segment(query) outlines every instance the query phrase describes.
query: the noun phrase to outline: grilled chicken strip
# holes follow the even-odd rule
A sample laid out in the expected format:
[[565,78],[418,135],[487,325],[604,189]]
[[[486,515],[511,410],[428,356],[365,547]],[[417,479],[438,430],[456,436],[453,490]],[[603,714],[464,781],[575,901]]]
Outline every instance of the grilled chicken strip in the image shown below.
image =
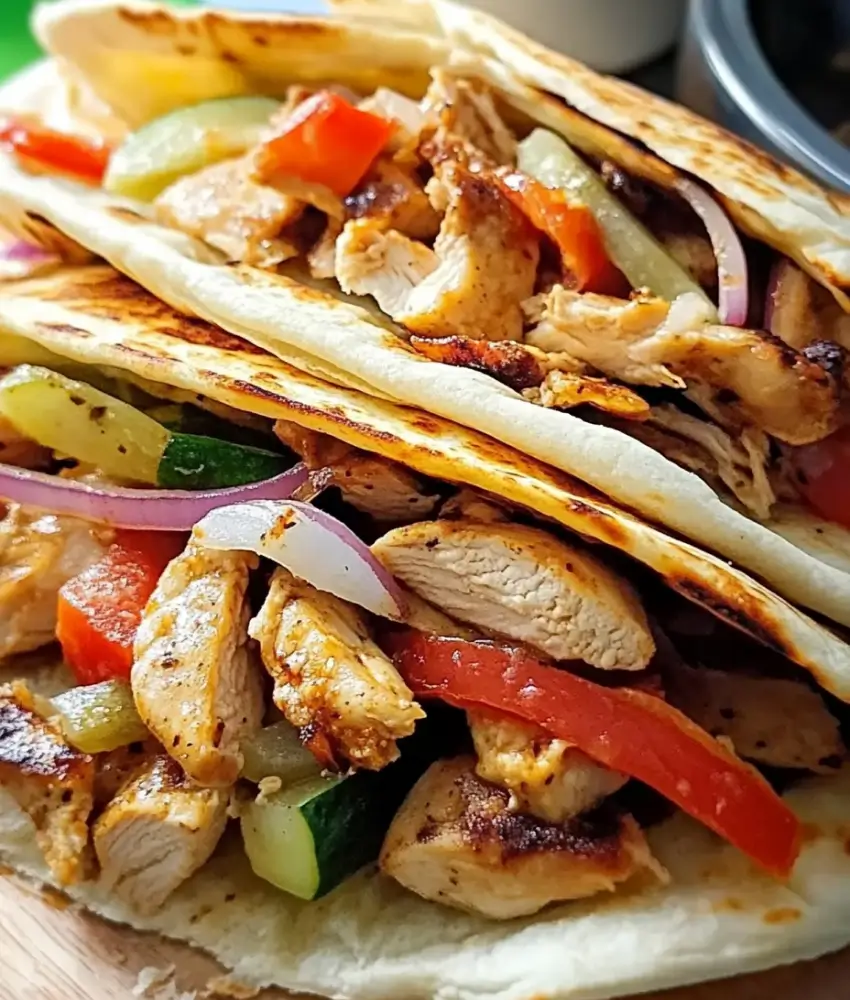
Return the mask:
[[101,868],[101,881],[108,890],[114,892],[141,913],[153,913],[188,878],[209,859],[226,827],[229,791],[202,788],[192,784],[177,763],[165,754],[159,754],[129,780],[101,814],[93,827],[93,843]]
[[347,458],[331,468],[332,475],[331,482],[340,488],[343,498],[354,507],[381,522],[399,523],[423,519],[431,514],[439,500],[439,495],[424,492],[421,481],[403,466],[363,452],[352,452]]
[[640,828],[631,816],[602,811],[559,825],[509,811],[507,792],[481,780],[474,772],[474,758],[462,757],[433,764],[408,795],[387,833],[380,856],[380,868],[410,890],[430,900],[500,920],[534,913],[551,902],[583,898],[611,890],[640,871],[650,871],[662,880],[666,875],[652,856]]
[[36,649],[54,641],[57,621],[57,594],[62,585],[101,558],[112,536],[109,530],[75,518],[53,515],[8,503],[0,524],[0,658]]
[[248,156],[208,166],[196,173],[180,179],[167,188],[155,201],[156,213],[160,221],[201,239],[225,253],[229,259],[263,267],[272,267],[299,254],[299,248],[296,243],[281,236],[283,230],[298,220],[303,212],[304,202],[253,179],[253,159]]
[[553,737],[536,727],[502,714],[480,710],[469,710],[467,716],[477,756],[476,772],[481,778],[505,788],[511,793],[508,807],[511,811],[529,813],[551,823],[562,823],[591,809],[626,784],[628,777],[595,762],[583,752],[565,741]]
[[383,223],[385,228],[395,230],[414,239],[428,241],[436,237],[440,229],[441,217],[429,200],[425,187],[410,167],[405,167],[383,155],[375,162],[359,187],[344,200],[347,217],[355,219],[369,218]]
[[516,138],[501,118],[495,106],[492,91],[484,84],[478,81],[457,78],[446,69],[433,69],[432,82],[422,102],[426,115],[437,121],[436,144],[441,147],[458,142],[469,149],[484,155],[488,160],[497,165],[514,165],[516,160]]
[[260,642],[263,663],[275,682],[274,702],[293,725],[323,737],[331,756],[330,765],[339,755],[354,766],[378,770],[398,757],[397,739],[413,734],[416,720],[425,716],[388,657],[371,640],[363,618],[353,606],[294,578],[287,570],[278,567],[272,577],[269,592],[261,610],[250,624],[250,635]]
[[607,419],[607,423],[640,440],[672,461],[700,475],[716,488],[722,484],[748,509],[758,518],[767,519],[777,498],[768,472],[770,461],[770,442],[762,432],[753,428],[748,428],[735,435],[713,423],[688,414],[674,406],[662,404],[651,408],[651,413],[645,421]]
[[257,557],[250,553],[213,551],[192,543],[166,568],[147,606],[136,636],[131,682],[136,705],[145,724],[192,779],[204,786],[229,786],[236,780],[243,761],[238,746],[243,736],[259,727],[263,713],[262,672],[247,645],[249,609],[245,597],[250,571],[257,566]]
[[391,530],[374,544],[371,551],[407,586],[454,618],[526,643],[559,661],[580,659],[598,668],[637,670],[646,666],[654,653],[654,642],[643,610],[630,587],[595,558],[539,529],[514,524],[481,524],[464,520],[446,520],[421,523]]
[[584,404],[619,417],[634,420],[646,419],[650,414],[650,406],[642,397],[627,387],[609,382],[605,379],[554,370],[549,372],[539,387],[527,390],[522,394],[529,400],[549,408],[568,409]]
[[427,189],[433,205],[446,208],[443,222],[433,250],[394,231],[385,232],[379,223],[367,219],[347,223],[337,243],[336,273],[343,291],[373,296],[383,311],[417,335],[429,337],[457,335],[490,340],[520,340],[522,335],[523,317],[520,303],[532,294],[539,257],[539,238],[522,215],[494,185],[456,161],[439,163]]
[[327,472],[325,486],[337,486],[346,502],[379,521],[397,523],[423,518],[431,514],[440,497],[436,494],[427,493],[420,479],[402,465],[348,446],[324,434],[298,427],[288,421],[280,420],[275,423],[275,433],[281,441],[301,456],[309,469]]
[[0,687],[0,782],[32,820],[36,829],[36,840],[54,876],[65,886],[82,878],[88,837],[87,821],[92,808],[95,767],[93,758],[69,747],[56,727],[36,714],[32,694],[22,682]]
[[566,352],[608,376],[632,384],[684,388],[685,382],[662,363],[633,357],[633,349],[657,331],[667,317],[669,305],[662,300],[644,294],[628,301],[601,295],[574,292],[556,285],[549,293],[535,297],[523,304],[527,317],[536,324],[526,335],[526,343],[547,352]]
[[668,696],[673,703],[712,735],[729,738],[739,756],[768,765],[827,773],[839,766],[846,753],[837,719],[829,712],[821,696],[805,684],[796,681],[765,676],[753,676],[705,668],[693,668],[678,662],[668,679]]
[[649,364],[663,364],[687,381],[706,384],[716,389],[715,402],[745,424],[750,424],[786,443],[800,445],[822,439],[836,428],[839,416],[839,381],[823,367],[768,334],[731,327],[709,325],[690,331],[661,328],[643,343],[632,348],[632,356]]

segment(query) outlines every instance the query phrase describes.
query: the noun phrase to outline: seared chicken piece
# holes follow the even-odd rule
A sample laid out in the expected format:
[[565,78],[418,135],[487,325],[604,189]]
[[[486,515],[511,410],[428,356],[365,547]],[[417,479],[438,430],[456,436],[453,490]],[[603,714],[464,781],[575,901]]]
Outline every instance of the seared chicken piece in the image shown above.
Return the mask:
[[88,840],[87,821],[92,808],[95,767],[93,758],[69,747],[58,730],[35,711],[32,695],[24,684],[18,682],[0,688],[0,782],[32,820],[36,829],[36,840],[54,876],[63,885],[78,881],[83,873],[83,863]]
[[248,647],[247,624],[250,612],[246,600],[249,571],[257,566],[257,557],[249,553],[215,551],[192,543],[166,568],[145,610],[136,638],[131,681],[136,705],[144,723],[193,780],[204,786],[229,786],[236,780],[243,761],[238,746],[242,737],[259,727],[263,712],[262,671]]
[[371,639],[363,618],[355,607],[296,578],[283,568],[277,568],[272,576],[268,596],[250,626],[250,635],[259,641],[263,662],[275,683],[274,702],[294,726],[324,735],[335,759],[338,754],[354,766],[378,770],[398,757],[397,739],[413,734],[416,720],[425,716],[390,660]]
[[422,519],[432,513],[439,499],[439,495],[425,493],[420,480],[402,465],[362,452],[352,452],[348,457],[331,467],[332,477],[331,482],[340,488],[343,498],[358,510],[368,514],[378,521],[397,523]]
[[411,628],[430,634],[450,638],[459,638],[473,641],[482,637],[479,633],[465,625],[458,623],[433,605],[424,600],[415,593],[402,586],[408,609],[408,614],[404,623]]
[[109,803],[118,793],[124,784],[156,756],[162,752],[161,746],[152,738],[144,742],[130,744],[96,755],[96,771],[94,787],[95,808],[101,808]]
[[660,364],[669,368],[688,382],[704,383],[716,389],[715,402],[734,417],[790,444],[801,445],[821,439],[836,428],[839,415],[839,382],[827,370],[768,334],[731,327],[708,325],[692,331],[661,328],[643,343],[632,348],[632,357],[650,364]]
[[52,457],[52,452],[28,438],[21,435],[13,425],[4,417],[0,417],[0,462],[22,468],[33,469],[39,469],[46,468]]
[[380,220],[367,218],[348,221],[336,242],[334,272],[344,292],[373,296],[383,312],[394,318],[404,312],[408,300],[417,286],[438,269],[439,261],[434,250],[393,230],[386,230]]
[[628,777],[595,762],[583,752],[565,741],[553,737],[536,727],[502,714],[480,710],[469,710],[467,716],[477,756],[476,772],[482,778],[507,789],[510,793],[509,810],[516,812],[526,812],[552,823],[561,823],[591,809],[626,784]]
[[699,474],[714,486],[723,485],[748,509],[758,518],[767,519],[777,498],[768,474],[770,459],[770,444],[765,434],[749,427],[734,438],[721,427],[686,413],[674,406],[660,405],[652,408],[648,419],[643,422],[629,421],[606,421],[624,432],[642,441],[674,462]]
[[323,433],[311,430],[289,421],[280,419],[274,423],[274,435],[285,445],[300,456],[310,470],[316,470],[338,463],[355,450],[348,444]]
[[282,231],[300,218],[305,202],[252,179],[253,159],[248,156],[211,165],[176,181],[157,198],[155,203],[158,220],[192,236],[200,238],[225,253],[229,259],[268,268],[298,255],[299,249],[295,242],[282,236]]
[[394,231],[384,232],[376,222],[360,220],[348,223],[337,243],[336,272],[343,291],[373,296],[382,310],[413,333],[430,337],[458,335],[490,340],[521,340],[523,320],[520,303],[533,292],[539,255],[539,238],[524,218],[493,183],[457,162],[446,161],[438,165],[428,188],[433,205],[446,206],[445,217],[432,251]]
[[308,430],[286,421],[278,421],[275,425],[275,433],[280,440],[298,454],[310,470],[327,470],[328,474],[324,486],[338,486],[344,499],[357,509],[381,521],[397,523],[427,517],[433,510],[439,499],[438,495],[425,492],[422,482],[404,466],[353,448],[324,434]]
[[9,503],[0,522],[0,658],[36,649],[54,641],[57,621],[57,594],[62,585],[100,559],[111,539],[109,530],[75,518],[48,514]]
[[831,341],[850,351],[850,318],[836,301],[832,294],[789,260],[783,260],[779,265],[779,279],[773,292],[772,313],[770,328],[773,334],[795,349],[801,351],[820,341]]
[[538,353],[521,344],[511,341],[476,340],[469,337],[452,336],[440,338],[427,338],[412,336],[409,341],[418,353],[436,362],[473,369],[489,375],[517,391],[540,386],[545,376]]
[[523,304],[528,319],[537,324],[526,334],[526,343],[548,352],[566,352],[608,376],[633,384],[684,388],[685,382],[662,363],[651,362],[633,356],[634,348],[656,332],[668,316],[669,306],[662,300],[644,294],[628,301],[607,296],[575,292],[558,285],[545,295],[537,296]]
[[508,809],[508,793],[476,777],[472,756],[434,763],[409,794],[387,833],[380,855],[380,868],[410,890],[430,900],[500,920],[534,913],[551,902],[584,898],[610,890],[640,872],[651,872],[655,878],[664,879],[666,874],[652,856],[642,832],[631,816],[602,811],[562,824],[550,824],[529,815],[513,813]]
[[505,522],[510,520],[508,511],[497,503],[468,488],[462,488],[442,505],[439,512],[440,519],[459,520],[466,520],[480,523]]
[[454,618],[525,643],[558,660],[582,660],[601,669],[639,670],[647,665],[654,652],[654,643],[643,609],[631,588],[597,559],[539,529],[513,524],[483,524],[462,520],[440,520],[393,529],[372,545],[372,551],[400,581]]
[[120,791],[101,814],[93,828],[93,843],[101,868],[101,882],[107,890],[114,892],[141,913],[153,913],[188,878],[209,859],[226,827],[229,791],[201,788],[192,784],[177,763],[165,754],[160,754],[142,768]]
[[437,144],[441,147],[454,142],[460,142],[471,151],[482,153],[492,162],[499,165],[514,165],[516,158],[516,140],[496,109],[491,89],[479,81],[455,78],[447,69],[433,69],[432,82],[422,102],[425,113],[439,122],[436,135]]
[[430,202],[424,186],[411,168],[406,169],[398,163],[384,156],[375,162],[359,187],[343,201],[349,219],[369,218],[383,223],[385,228],[395,230],[414,239],[426,241],[435,238],[440,229],[441,217]]
[[530,401],[549,408],[569,409],[584,404],[614,415],[629,419],[643,420],[650,415],[650,406],[643,398],[627,387],[609,382],[605,379],[554,370],[548,373],[539,387],[527,390],[522,394]]
[[837,719],[829,712],[821,696],[805,684],[793,680],[762,676],[753,676],[705,668],[692,668],[678,662],[668,678],[668,696],[673,703],[712,735],[729,738],[739,756],[769,765],[828,773],[838,767],[846,755]]
[[311,276],[316,279],[333,279],[336,275],[335,271],[336,241],[342,231],[344,221],[329,217],[326,226],[320,237],[307,254],[307,262]]

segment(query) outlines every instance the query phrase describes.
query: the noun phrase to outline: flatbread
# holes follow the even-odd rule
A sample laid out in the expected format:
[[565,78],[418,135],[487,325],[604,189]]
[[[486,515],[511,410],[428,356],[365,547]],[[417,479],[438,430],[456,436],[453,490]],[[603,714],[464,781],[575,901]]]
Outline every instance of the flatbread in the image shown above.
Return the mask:
[[850,702],[850,645],[729,564],[622,511],[569,476],[474,431],[429,414],[323,382],[206,323],[179,314],[108,266],[69,267],[45,277],[0,284],[0,330],[27,338],[60,355],[89,364],[100,365],[205,396],[244,412],[290,420],[405,464],[425,475],[482,489],[545,515],[587,538],[622,550],[658,573],[671,587],[800,664],[839,697]]
[[657,452],[612,429],[586,423],[566,413],[537,407],[484,374],[425,361],[364,310],[284,276],[212,262],[209,248],[184,235],[152,223],[128,201],[69,182],[27,175],[6,158],[0,158],[0,215],[8,223],[27,211],[46,219],[183,312],[203,318],[283,358],[303,371],[406,403],[481,430],[531,456],[579,476],[613,498],[708,545],[757,573],[788,597],[850,626],[850,575],[816,559],[768,529],[727,507],[701,479],[674,465]]
[[[850,303],[850,200],[826,190],[756,147],[686,109],[545,48],[487,14],[448,0],[333,0],[332,6],[345,15],[364,15],[342,22],[278,15],[209,13],[170,9],[154,3],[101,0],[68,0],[39,8],[34,26],[46,49],[78,65],[101,98],[134,125],[158,113],[206,97],[248,92],[283,93],[286,83],[334,80],[365,91],[380,83],[416,97],[423,92],[429,68],[455,60],[492,80],[517,107],[587,152],[608,155],[638,175],[670,187],[683,172],[698,177],[719,195],[741,229],[786,253],[831,290],[847,309]],[[151,89],[150,70],[172,67]]]
[[[0,219],[25,234],[31,226],[26,213],[46,219],[180,310],[204,318],[272,352],[304,371],[382,397],[415,406],[484,432],[587,482],[619,503],[665,525],[745,567],[792,600],[850,626],[850,573],[822,560],[808,533],[795,533],[793,542],[728,507],[703,481],[645,445],[617,431],[531,404],[484,374],[425,361],[369,313],[316,288],[247,267],[231,267],[207,245],[147,220],[150,208],[69,182],[27,175],[6,157],[0,157]],[[122,101],[121,111],[149,100],[187,101],[188,95],[172,90],[173,74],[189,76],[207,97],[228,92],[219,71],[232,82],[237,67],[243,92],[261,88],[277,94],[296,77],[314,82],[327,74],[350,83],[368,61],[374,75],[383,72],[378,58],[394,69],[381,80],[395,86],[402,63],[410,69],[403,91],[422,90],[427,67],[451,57],[440,39],[376,27],[280,17],[177,11],[147,3],[115,5],[89,0],[65,0],[40,14],[40,31],[70,59],[89,58],[87,78],[99,95]],[[160,59],[175,60],[169,76]],[[106,50],[121,47],[119,60]],[[12,99],[0,91],[0,105]]]

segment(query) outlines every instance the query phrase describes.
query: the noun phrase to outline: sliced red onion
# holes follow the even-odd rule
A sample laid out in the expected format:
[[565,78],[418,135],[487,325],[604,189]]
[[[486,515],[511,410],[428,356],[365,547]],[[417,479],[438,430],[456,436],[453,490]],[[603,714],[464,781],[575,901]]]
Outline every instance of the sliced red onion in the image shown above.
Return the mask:
[[61,265],[60,256],[40,246],[20,240],[11,239],[5,242],[0,242],[0,277],[7,279],[20,279],[30,277]]
[[318,589],[360,606],[380,616],[400,621],[406,619],[407,607],[402,591],[388,570],[379,562],[366,545],[344,524],[325,512],[298,501],[280,502],[257,500],[247,503],[218,508],[206,516],[195,526],[193,537],[201,545],[215,549],[252,551],[279,564]]
[[116,527],[170,531],[187,531],[214,509],[248,500],[284,500],[308,479],[307,469],[301,464],[271,479],[240,486],[206,491],[152,490],[113,486],[101,487],[0,464],[0,498],[59,514],[69,514],[87,520],[102,522]]
[[719,301],[718,310],[721,323],[732,326],[741,326],[746,322],[749,302],[747,260],[741,241],[731,220],[714,198],[701,186],[687,179],[680,179],[676,185],[678,191],[688,202],[704,224],[713,247],[718,266]]

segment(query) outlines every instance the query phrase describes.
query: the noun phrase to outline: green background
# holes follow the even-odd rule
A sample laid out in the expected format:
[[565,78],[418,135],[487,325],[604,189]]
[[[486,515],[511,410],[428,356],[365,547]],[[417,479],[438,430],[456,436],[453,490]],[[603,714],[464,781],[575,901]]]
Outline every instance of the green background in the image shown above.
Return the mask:
[[[36,0],[0,0],[0,77],[4,77],[33,61],[39,54],[39,48],[31,36],[28,27],[29,14]],[[172,2],[192,2],[192,0],[172,0]]]

